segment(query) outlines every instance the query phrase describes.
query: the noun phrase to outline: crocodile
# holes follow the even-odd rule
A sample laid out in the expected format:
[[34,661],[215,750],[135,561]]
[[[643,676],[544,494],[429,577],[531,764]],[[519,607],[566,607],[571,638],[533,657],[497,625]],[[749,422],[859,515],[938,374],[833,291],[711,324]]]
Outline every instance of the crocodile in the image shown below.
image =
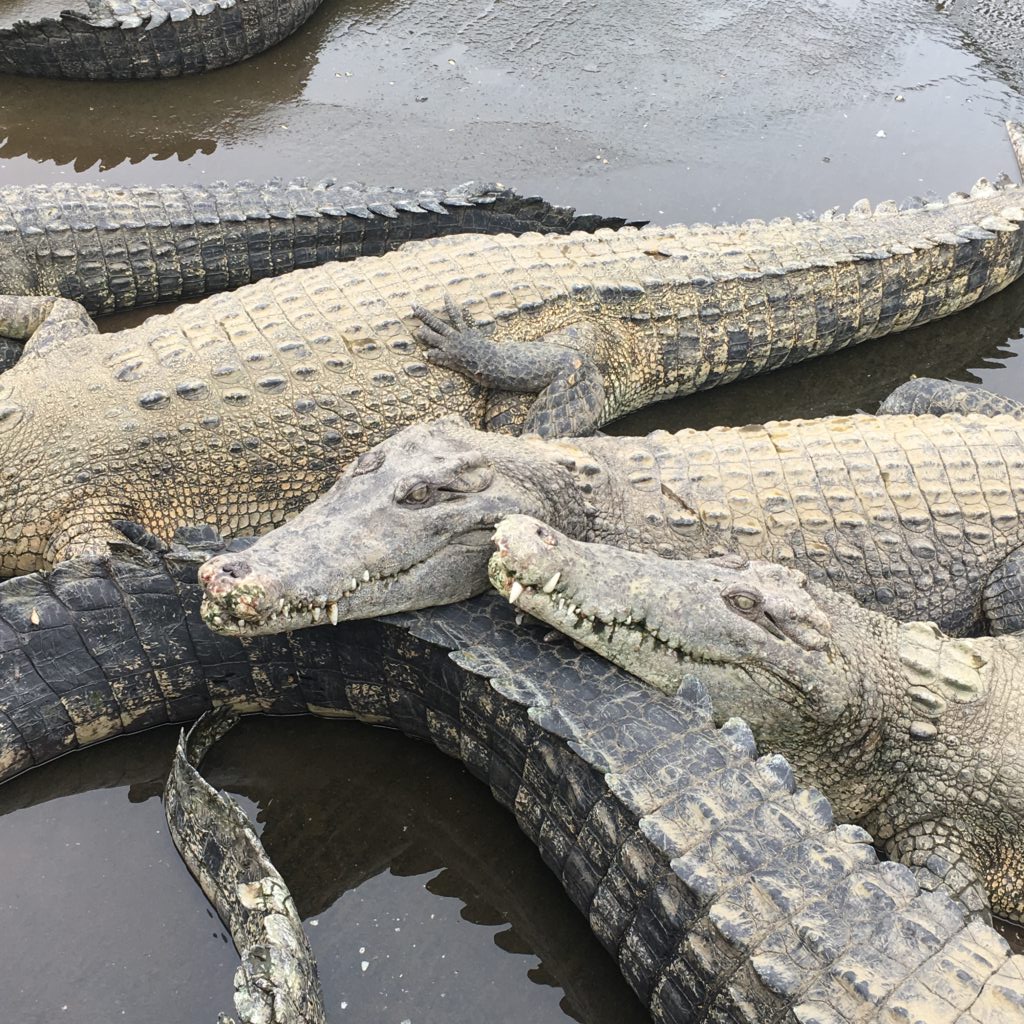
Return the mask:
[[978,414],[990,416],[1007,415],[1024,420],[1024,403],[994,392],[976,383],[924,377],[916,377],[902,384],[891,392],[878,407],[877,414],[912,415]]
[[260,53],[294,33],[319,7],[323,0],[87,0],[85,11],[64,10],[58,17],[18,22],[0,30],[0,73],[71,79],[147,79],[177,77],[222,68]]
[[[242,1024],[326,1024],[327,1017],[316,962],[289,889],[269,857],[247,817],[235,801],[215,789],[199,774],[198,765],[211,747],[238,719],[223,706],[207,713],[179,739],[164,794],[167,821],[174,844],[227,926],[242,960],[234,976],[234,1002]],[[234,1020],[221,1013],[217,1024],[235,1024]]]
[[386,614],[466,598],[486,590],[489,532],[504,515],[531,514],[572,537],[679,559],[738,553],[799,568],[813,579],[849,593],[861,603],[901,620],[933,619],[948,633],[1013,632],[1021,628],[1021,607],[1013,600],[1024,538],[1024,422],[1010,416],[879,416],[859,415],[652,434],[645,437],[517,438],[476,430],[455,416],[408,428],[352,462],[331,490],[286,524],[242,552],[219,555],[202,567],[206,620],[220,631],[245,635],[298,628],[311,622]]
[[490,581],[519,609],[553,626],[671,696],[687,675],[696,675],[708,689],[718,722],[738,715],[750,724],[760,749],[784,754],[802,784],[821,788],[840,819],[864,825],[894,860],[940,876],[970,911],[1024,922],[1024,752],[1018,739],[1024,719],[1024,638],[1018,635],[953,640],[927,622],[904,623],[860,606],[850,596],[812,582],[799,570],[733,555],[712,559],[674,560],[576,541],[529,516],[511,516],[496,527]]
[[[232,638],[209,633],[199,618],[200,591],[195,578],[201,545],[192,533],[188,551],[136,557],[89,556],[0,584],[0,777],[8,777],[74,748],[163,723],[189,721],[215,704],[240,712],[316,713],[392,726],[461,760],[514,815],[657,1022],[729,1021],[849,1024],[893,1020],[986,1024],[1024,1021],[1024,963],[989,926],[970,919],[943,890],[925,891],[905,865],[879,862],[868,833],[856,826],[834,824],[826,798],[796,786],[791,769],[781,756],[757,757],[750,730],[736,719],[716,729],[707,693],[695,678],[671,698],[570,642],[546,639],[542,628],[515,622],[516,609],[494,593],[452,606],[265,637]],[[232,864],[205,865],[222,884],[231,882]]]
[[[566,232],[624,225],[623,219],[581,215],[498,185],[470,182],[451,189],[409,189],[320,180],[260,181],[187,186],[111,186],[72,184],[0,187],[0,294],[58,296],[78,302],[94,317],[226,290],[303,267],[387,252],[410,240],[459,233]],[[0,365],[14,364],[22,346],[9,341],[10,353]]]
[[[718,227],[632,228],[550,237],[463,236],[414,242],[381,257],[299,271],[219,295],[98,340],[83,309],[66,300],[0,296],[0,333],[31,338],[26,355],[0,381],[0,575],[43,569],[76,553],[99,550],[119,537],[116,522],[133,521],[164,542],[185,522],[210,522],[227,534],[262,532],[280,523],[329,486],[343,464],[406,424],[453,411],[490,430],[580,434],[648,403],[714,386],[950,314],[1002,288],[1020,273],[1024,251],[1018,186],[983,183],[966,195],[904,211],[889,203],[810,221]],[[1024,148],[1024,130],[1009,126],[1018,153]]]

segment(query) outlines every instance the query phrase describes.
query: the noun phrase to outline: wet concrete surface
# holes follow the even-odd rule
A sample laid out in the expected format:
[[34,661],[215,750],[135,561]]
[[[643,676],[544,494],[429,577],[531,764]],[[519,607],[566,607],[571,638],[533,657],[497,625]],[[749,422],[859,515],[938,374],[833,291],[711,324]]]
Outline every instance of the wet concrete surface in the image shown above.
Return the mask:
[[[784,215],[840,204],[966,189],[980,176],[1015,170],[1001,121],[1024,116],[1019,59],[1024,28],[1017,4],[865,0],[710,2],[659,0],[628,10],[607,0],[549,2],[329,0],[302,30],[283,45],[247,63],[197,79],[135,83],[70,83],[0,78],[0,184],[80,180],[154,183],[301,175],[419,186],[496,179],[580,208],[661,221],[718,221]],[[215,753],[210,772],[258,814],[270,852],[295,891],[320,960],[332,1021],[470,1020],[627,1022],[643,1018],[612,967],[509,818],[450,761],[389,734],[344,726],[276,720],[244,726]],[[76,756],[0,788],[0,919],[2,1016],[25,1024],[150,1019],[171,1024],[207,1020],[229,1005],[234,953],[170,846],[157,798],[174,738],[165,730]],[[1023,399],[1024,284],[952,321],[635,415],[614,428],[623,432],[868,409],[914,372],[974,380]],[[0,0],[0,22],[35,7],[40,0]]]

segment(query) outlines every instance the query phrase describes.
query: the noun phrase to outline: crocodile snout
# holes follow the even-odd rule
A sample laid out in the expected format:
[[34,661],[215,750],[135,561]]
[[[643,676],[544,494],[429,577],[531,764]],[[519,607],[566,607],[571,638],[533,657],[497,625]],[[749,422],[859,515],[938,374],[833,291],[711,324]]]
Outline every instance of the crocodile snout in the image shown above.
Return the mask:
[[228,581],[229,583],[246,578],[252,572],[251,567],[244,558],[236,554],[217,556],[205,562],[198,572],[199,581],[208,590],[217,586],[219,581]]
[[217,556],[204,563],[198,571],[198,578],[205,591],[202,612],[203,619],[219,628],[224,622],[250,623],[259,622],[267,617],[270,611],[271,598],[266,588],[253,577],[253,569],[243,554],[232,553]]

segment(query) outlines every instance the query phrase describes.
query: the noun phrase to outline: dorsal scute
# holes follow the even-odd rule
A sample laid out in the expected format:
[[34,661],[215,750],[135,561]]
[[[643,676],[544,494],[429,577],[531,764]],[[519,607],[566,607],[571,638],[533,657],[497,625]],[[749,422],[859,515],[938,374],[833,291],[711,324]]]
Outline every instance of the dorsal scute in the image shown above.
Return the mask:
[[988,658],[983,640],[947,637],[932,622],[913,622],[900,627],[899,652],[902,665],[916,710],[927,716],[938,716],[948,703],[963,704],[978,701],[985,696],[988,686]]

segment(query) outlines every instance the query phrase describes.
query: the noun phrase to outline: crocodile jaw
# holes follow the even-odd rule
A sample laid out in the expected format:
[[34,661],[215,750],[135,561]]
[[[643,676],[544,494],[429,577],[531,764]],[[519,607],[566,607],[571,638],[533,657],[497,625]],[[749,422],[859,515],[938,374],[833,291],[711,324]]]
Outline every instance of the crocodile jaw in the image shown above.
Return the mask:
[[392,573],[374,574],[368,567],[352,575],[327,575],[318,580],[318,588],[287,586],[284,577],[273,573],[254,574],[240,582],[225,582],[221,566],[232,556],[219,555],[205,563],[197,575],[205,591],[200,613],[204,622],[219,633],[236,636],[272,634],[321,625],[335,625],[340,621],[408,611],[466,599],[486,589],[485,545],[490,532],[482,531],[429,556],[422,561]]

